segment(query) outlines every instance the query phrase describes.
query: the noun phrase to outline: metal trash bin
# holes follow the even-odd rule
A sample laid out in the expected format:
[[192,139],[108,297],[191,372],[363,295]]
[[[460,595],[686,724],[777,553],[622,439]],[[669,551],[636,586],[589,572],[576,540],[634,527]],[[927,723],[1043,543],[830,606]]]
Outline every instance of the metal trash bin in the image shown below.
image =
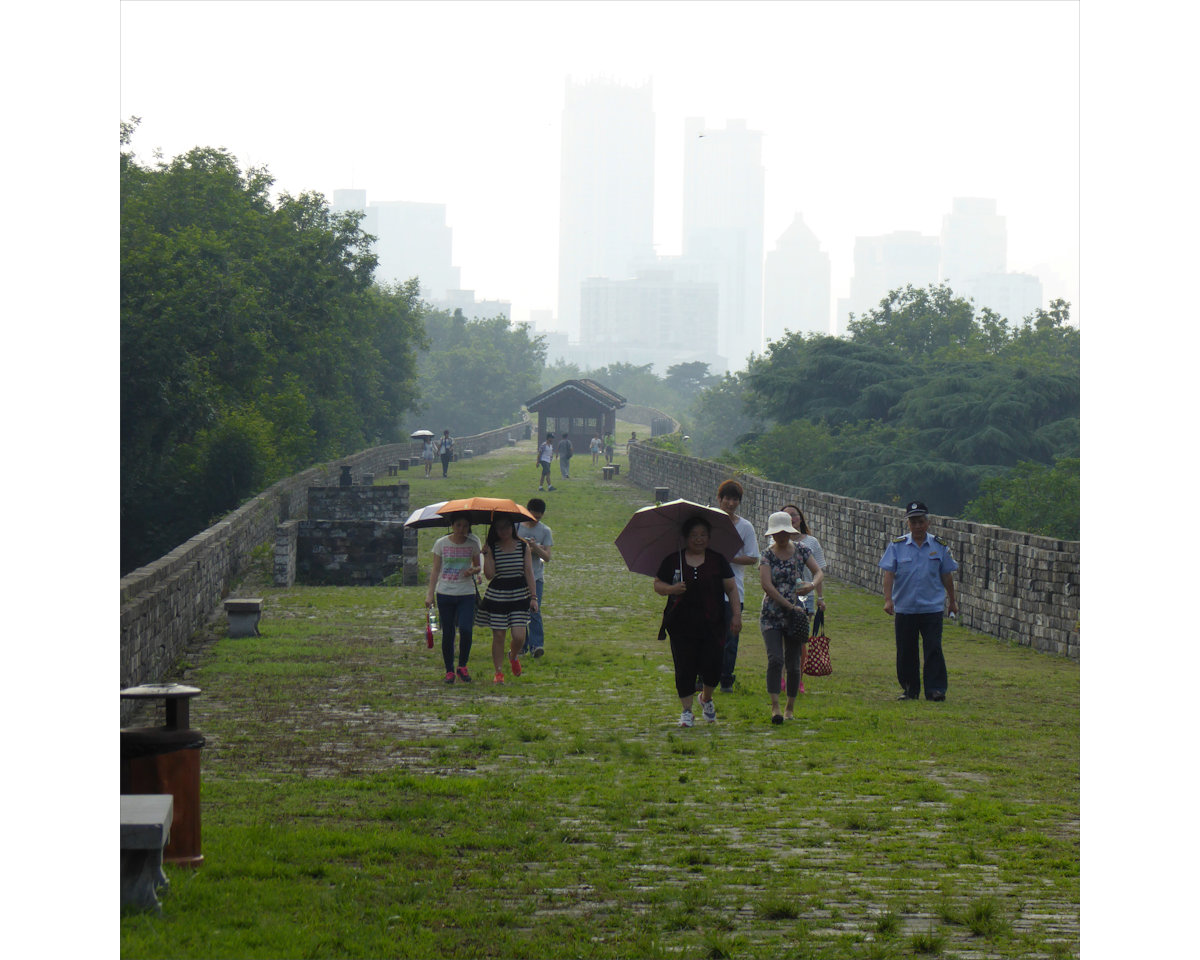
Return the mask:
[[200,751],[205,743],[204,735],[190,728],[189,700],[202,692],[197,688],[175,683],[142,685],[121,690],[121,698],[136,700],[160,699],[165,701],[165,724],[161,726],[122,728],[121,733],[120,794],[170,794],[173,798],[173,816],[169,839],[163,850],[163,861],[183,866],[198,866],[202,864],[200,814]]

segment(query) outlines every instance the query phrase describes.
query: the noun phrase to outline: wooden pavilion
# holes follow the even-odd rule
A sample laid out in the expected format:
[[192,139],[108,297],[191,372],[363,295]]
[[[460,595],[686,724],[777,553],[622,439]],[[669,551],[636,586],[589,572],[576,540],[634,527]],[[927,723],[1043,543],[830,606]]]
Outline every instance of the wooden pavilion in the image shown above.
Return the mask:
[[616,432],[616,411],[625,405],[626,399],[593,380],[587,379],[570,379],[562,382],[527,401],[525,405],[531,415],[536,413],[538,418],[537,433],[538,444],[543,442],[548,432],[560,440],[564,433],[570,433],[577,452],[582,452],[591,436]]

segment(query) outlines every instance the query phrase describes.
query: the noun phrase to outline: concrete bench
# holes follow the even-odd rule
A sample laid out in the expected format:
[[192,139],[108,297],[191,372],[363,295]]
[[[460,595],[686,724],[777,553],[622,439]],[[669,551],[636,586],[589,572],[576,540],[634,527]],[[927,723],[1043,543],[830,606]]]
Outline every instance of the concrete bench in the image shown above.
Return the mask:
[[162,887],[166,891],[170,884],[162,869],[163,849],[168,840],[173,814],[173,797],[169,794],[147,794],[143,795],[121,795],[121,906],[162,912],[155,888]]
[[614,476],[614,465],[607,465],[602,468],[603,480],[612,480]]
[[228,636],[232,638],[239,638],[260,636],[257,626],[261,618],[262,598],[235,598],[225,600],[224,606],[229,622]]

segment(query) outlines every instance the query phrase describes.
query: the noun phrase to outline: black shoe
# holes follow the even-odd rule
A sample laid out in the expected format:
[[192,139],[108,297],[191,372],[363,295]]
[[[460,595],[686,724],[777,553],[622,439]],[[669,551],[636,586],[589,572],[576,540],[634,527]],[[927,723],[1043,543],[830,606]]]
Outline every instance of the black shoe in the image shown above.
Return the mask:
[[896,699],[899,701],[915,700],[919,699],[919,696],[911,695],[907,693],[903,693]]
[[727,685],[721,684],[720,691],[724,694],[730,694],[733,692],[733,688],[732,684]]
[[544,648],[539,647],[534,649],[533,654],[534,659],[542,657],[544,654]]
[[932,701],[940,702],[945,701],[945,692],[941,691],[936,691],[928,695],[928,699]]
[[772,724],[780,725],[783,724],[784,720],[783,716],[780,714],[773,714],[771,720]]

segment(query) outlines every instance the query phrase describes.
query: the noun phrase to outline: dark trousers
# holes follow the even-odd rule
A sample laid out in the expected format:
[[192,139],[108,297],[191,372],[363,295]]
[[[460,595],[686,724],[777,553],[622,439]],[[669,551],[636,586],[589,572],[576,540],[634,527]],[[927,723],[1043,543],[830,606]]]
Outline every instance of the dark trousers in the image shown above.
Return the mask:
[[448,466],[452,458],[452,454],[448,453],[443,453],[440,457],[444,477],[448,476]]
[[476,598],[474,593],[467,595],[450,595],[439,593],[435,596],[442,627],[442,652],[446,673],[454,671],[454,646],[456,629],[459,636],[459,666],[467,666],[472,644]]
[[698,689],[697,676],[704,685],[716,688],[720,680],[721,670],[721,647],[718,640],[707,635],[699,638],[671,636],[670,643],[675,671],[676,694],[682,699],[692,695]]
[[943,613],[895,614],[896,661],[897,677],[902,688],[909,697],[916,698],[920,696],[922,684],[922,675],[920,655],[923,651],[924,665],[923,675],[925,695],[927,699],[934,693],[945,694],[948,686],[947,669],[942,649]]

